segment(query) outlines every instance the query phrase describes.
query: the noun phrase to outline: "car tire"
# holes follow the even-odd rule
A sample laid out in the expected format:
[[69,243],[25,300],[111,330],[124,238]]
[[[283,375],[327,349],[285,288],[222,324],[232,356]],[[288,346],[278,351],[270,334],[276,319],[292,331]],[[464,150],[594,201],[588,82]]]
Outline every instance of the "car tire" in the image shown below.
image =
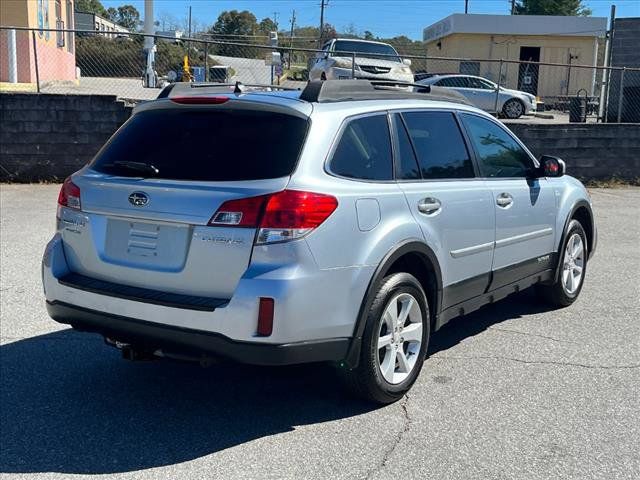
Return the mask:
[[322,72],[320,78],[321,81],[326,81],[327,79],[325,72]]
[[502,112],[505,117],[509,119],[516,119],[522,116],[525,112],[525,106],[520,100],[516,99],[511,99],[506,102],[503,106]]
[[353,370],[344,367],[339,370],[346,387],[354,394],[366,400],[380,404],[389,404],[402,398],[411,387],[420,373],[426,354],[430,333],[430,319],[427,298],[418,280],[408,273],[395,273],[384,278],[367,313],[366,324],[362,340],[359,363]]
[[588,250],[585,231],[579,221],[571,220],[563,240],[562,248],[560,252],[558,277],[552,285],[537,285],[537,293],[545,302],[554,307],[559,308],[567,307],[575,302],[581,291],[586,273]]

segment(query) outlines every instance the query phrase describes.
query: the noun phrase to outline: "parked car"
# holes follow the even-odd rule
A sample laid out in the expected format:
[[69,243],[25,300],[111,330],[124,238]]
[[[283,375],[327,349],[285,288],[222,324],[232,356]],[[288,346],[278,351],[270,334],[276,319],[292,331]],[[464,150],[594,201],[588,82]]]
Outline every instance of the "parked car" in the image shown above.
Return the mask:
[[434,86],[429,94],[388,89],[388,82],[346,81],[311,82],[303,91],[229,90],[229,86],[170,85],[157,100],[136,105],[132,115],[88,165],[65,180],[58,198],[57,231],[43,253],[42,274],[48,312],[53,319],[82,331],[97,332],[130,359],[164,357],[207,361],[221,357],[252,364],[279,365],[312,362],[332,362],[347,386],[373,402],[390,403],[402,397],[414,383],[422,367],[431,334],[453,319],[533,285],[551,306],[568,307],[578,298],[597,239],[590,197],[581,182],[565,174],[564,162],[554,157],[535,158],[517,137],[496,119]]
[[499,87],[498,97],[496,106],[496,94],[498,87],[495,83],[487,79],[475,76],[458,74],[435,74],[416,82],[421,84],[445,87],[455,90],[464,95],[473,105],[487,112],[499,113],[510,119],[515,119],[527,114],[536,113],[538,101],[535,95],[526,92]]
[[[411,63],[410,59],[402,59],[397,52],[391,45],[379,42],[351,39],[332,39],[324,45],[309,73],[309,79],[313,81],[333,79],[343,79],[362,78],[395,80],[410,83],[414,81],[412,72],[410,68]],[[353,53],[355,53],[355,63],[352,73]]]

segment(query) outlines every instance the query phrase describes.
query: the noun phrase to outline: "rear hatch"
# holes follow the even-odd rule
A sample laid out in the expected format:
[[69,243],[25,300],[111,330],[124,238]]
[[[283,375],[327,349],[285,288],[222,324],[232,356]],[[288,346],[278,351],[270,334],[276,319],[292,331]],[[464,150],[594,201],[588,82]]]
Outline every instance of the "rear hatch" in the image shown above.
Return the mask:
[[216,106],[176,106],[164,109],[149,109],[135,114],[109,141],[89,166],[72,179],[80,190],[81,212],[63,211],[63,216],[81,216],[79,220],[68,219],[73,228],[62,228],[65,253],[72,272],[98,280],[164,292],[223,299],[230,298],[240,278],[249,265],[256,229],[208,225],[213,215],[225,201],[277,192],[284,189],[297,163],[308,129],[308,119],[279,112],[232,108]]

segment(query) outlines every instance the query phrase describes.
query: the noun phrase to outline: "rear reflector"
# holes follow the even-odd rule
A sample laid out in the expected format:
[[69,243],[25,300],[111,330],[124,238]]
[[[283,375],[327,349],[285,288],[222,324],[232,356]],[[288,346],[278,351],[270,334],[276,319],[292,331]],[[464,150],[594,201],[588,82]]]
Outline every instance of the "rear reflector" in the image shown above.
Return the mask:
[[227,201],[218,209],[209,222],[213,226],[229,226],[253,228],[260,228],[256,243],[270,243],[291,240],[304,236],[324,222],[335,210],[338,205],[337,199],[330,195],[293,190],[286,190],[272,194]]
[[180,104],[222,104],[228,101],[230,97],[216,96],[205,96],[201,97],[193,96],[187,97],[174,97],[169,99],[173,102]]
[[259,300],[259,308],[258,319],[257,334],[260,336],[271,336],[273,328],[274,304],[274,299],[270,298],[261,297]]
[[80,195],[80,188],[71,181],[71,177],[67,177],[64,182],[59,193],[58,200],[58,204],[61,206],[81,210]]

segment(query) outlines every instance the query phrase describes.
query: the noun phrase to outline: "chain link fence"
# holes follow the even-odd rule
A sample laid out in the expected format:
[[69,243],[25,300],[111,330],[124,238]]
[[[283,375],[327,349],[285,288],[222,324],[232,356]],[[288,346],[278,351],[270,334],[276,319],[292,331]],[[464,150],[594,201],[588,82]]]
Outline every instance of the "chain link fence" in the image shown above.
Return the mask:
[[[44,31],[0,27],[0,79],[2,91],[18,89],[20,85],[45,93],[109,94],[133,102],[157,98],[160,88],[172,82],[184,81],[256,84],[304,88],[310,77],[319,79],[319,67],[327,53],[317,49],[318,42],[310,39],[281,38],[278,47],[267,45],[267,38],[257,38],[250,43],[204,36],[190,39],[154,36],[155,49],[152,70],[147,69],[149,57],[145,47],[145,35],[119,32],[111,34],[60,29]],[[538,98],[536,121],[640,122],[640,69],[482,59],[442,58],[425,56],[420,44],[394,45],[401,58],[380,54],[367,57],[353,52],[340,52],[338,64],[343,74],[336,78],[364,77],[384,78],[392,73],[382,60],[411,60],[409,77],[417,81],[425,80],[437,74],[463,74],[481,77],[489,81],[466,85],[450,85],[466,95],[474,104],[486,110],[502,113],[504,89],[524,91]],[[406,66],[398,61],[399,69]]]

